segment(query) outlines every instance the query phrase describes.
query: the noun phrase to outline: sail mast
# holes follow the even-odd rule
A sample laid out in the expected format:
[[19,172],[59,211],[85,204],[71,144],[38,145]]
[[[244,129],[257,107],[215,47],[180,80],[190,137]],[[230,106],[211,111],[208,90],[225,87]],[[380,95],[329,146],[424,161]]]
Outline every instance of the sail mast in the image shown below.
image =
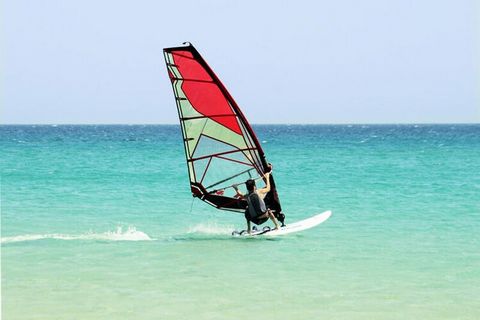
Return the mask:
[[222,82],[213,71],[213,70],[194,47],[190,42],[188,45],[192,50],[192,51],[199,61],[205,68],[209,74],[217,83],[219,87],[222,92],[229,100],[229,101],[239,117],[240,117],[247,130],[252,138],[254,143],[257,147],[263,167],[266,169],[268,165],[266,161],[264,152],[260,144],[256,135],[250,125],[245,116],[239,107]]

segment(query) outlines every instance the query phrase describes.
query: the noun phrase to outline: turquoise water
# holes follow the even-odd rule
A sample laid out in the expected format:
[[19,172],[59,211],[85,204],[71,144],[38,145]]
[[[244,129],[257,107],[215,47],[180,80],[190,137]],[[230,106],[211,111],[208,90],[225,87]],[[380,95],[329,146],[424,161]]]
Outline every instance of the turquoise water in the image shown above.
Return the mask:
[[280,125],[254,127],[272,164],[281,200],[289,222],[331,209],[334,215],[318,228],[273,240],[231,238],[230,231],[245,227],[241,215],[222,212],[190,197],[179,126],[0,126],[1,201],[2,319],[235,319],[252,315],[270,319],[480,319],[480,125],[321,125],[315,126]]

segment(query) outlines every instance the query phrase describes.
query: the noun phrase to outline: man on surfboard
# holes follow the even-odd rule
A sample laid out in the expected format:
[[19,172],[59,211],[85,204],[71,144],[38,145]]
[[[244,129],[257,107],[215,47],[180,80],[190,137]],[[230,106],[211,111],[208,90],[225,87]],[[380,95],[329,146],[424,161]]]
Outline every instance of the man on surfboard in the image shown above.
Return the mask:
[[266,183],[266,187],[259,189],[256,188],[255,180],[251,179],[246,181],[246,186],[248,193],[247,195],[243,195],[238,189],[237,186],[234,186],[238,196],[243,198],[248,202],[248,206],[245,212],[245,217],[247,221],[247,231],[250,235],[251,231],[251,222],[252,222],[258,225],[262,224],[270,218],[275,225],[275,230],[278,230],[280,227],[274,214],[271,210],[267,208],[263,199],[264,199],[268,192],[270,192],[270,171],[264,175]]

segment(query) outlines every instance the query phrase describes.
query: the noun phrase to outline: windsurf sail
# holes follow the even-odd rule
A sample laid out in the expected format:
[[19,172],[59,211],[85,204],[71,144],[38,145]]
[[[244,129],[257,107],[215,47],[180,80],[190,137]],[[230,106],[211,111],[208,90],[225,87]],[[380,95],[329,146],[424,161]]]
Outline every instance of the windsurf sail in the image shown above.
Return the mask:
[[[243,212],[247,205],[245,200],[237,197],[234,187],[238,187],[245,195],[246,191],[244,185],[245,181],[249,179],[261,180],[266,172],[270,170],[261,146],[256,136],[239,107],[220,80],[194,47],[189,42],[187,46],[164,48],[164,55],[168,72],[172,85],[180,122],[192,195],[220,209]],[[270,176],[271,190],[264,199],[267,207],[280,214],[281,208],[272,174]]]

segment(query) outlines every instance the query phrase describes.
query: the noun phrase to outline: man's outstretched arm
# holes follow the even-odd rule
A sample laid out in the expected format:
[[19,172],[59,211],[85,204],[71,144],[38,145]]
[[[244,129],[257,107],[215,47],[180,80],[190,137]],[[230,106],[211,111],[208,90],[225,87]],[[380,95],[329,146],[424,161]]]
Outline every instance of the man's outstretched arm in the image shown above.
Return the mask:
[[236,193],[235,197],[243,199],[244,198],[245,198],[243,193],[239,190],[237,185],[233,185],[234,190],[235,188]]

